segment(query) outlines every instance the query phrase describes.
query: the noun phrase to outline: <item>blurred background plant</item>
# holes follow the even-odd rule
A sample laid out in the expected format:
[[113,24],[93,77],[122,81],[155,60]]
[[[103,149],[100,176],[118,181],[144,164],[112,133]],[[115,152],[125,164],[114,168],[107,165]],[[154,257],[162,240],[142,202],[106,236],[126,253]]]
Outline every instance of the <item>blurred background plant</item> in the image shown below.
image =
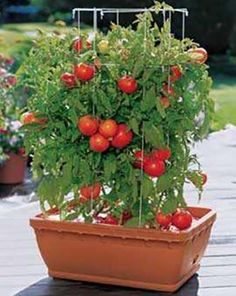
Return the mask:
[[[236,118],[234,115],[236,111],[236,102],[235,98],[236,94],[236,0],[179,0],[177,4],[175,0],[167,0],[168,4],[175,6],[184,7],[188,8],[190,15],[186,21],[186,35],[198,41],[202,46],[206,48],[210,55],[209,62],[211,75],[213,76],[214,80],[212,95],[216,102],[216,106],[217,110],[215,120],[212,126],[212,130],[218,130],[224,128],[228,123],[236,125]],[[33,40],[36,38],[38,30],[59,34],[67,32],[67,28],[74,24],[71,18],[71,11],[76,5],[82,7],[147,7],[153,4],[153,0],[114,0],[110,1],[100,0],[90,0],[92,1],[81,0],[78,2],[71,0],[2,0],[0,4],[0,51],[6,55],[14,57],[15,62],[12,68],[13,72],[17,71],[28,52],[33,45]],[[98,18],[100,28],[105,29],[109,26],[111,21],[115,21],[116,15],[108,15],[102,20]],[[181,17],[176,16],[172,27],[175,34],[180,36],[181,22]],[[92,25],[92,14],[83,14],[82,18],[83,28],[85,28]],[[120,23],[126,25],[130,23],[130,19],[134,19],[134,15],[125,14],[120,16]]]
[[24,106],[27,96],[26,90],[17,87],[17,79],[15,75],[11,73],[11,69],[14,64],[14,59],[1,53],[0,54],[0,165],[7,159],[9,151],[17,154],[24,155],[23,140],[23,134],[20,130],[21,125],[20,118],[20,110],[22,106]]

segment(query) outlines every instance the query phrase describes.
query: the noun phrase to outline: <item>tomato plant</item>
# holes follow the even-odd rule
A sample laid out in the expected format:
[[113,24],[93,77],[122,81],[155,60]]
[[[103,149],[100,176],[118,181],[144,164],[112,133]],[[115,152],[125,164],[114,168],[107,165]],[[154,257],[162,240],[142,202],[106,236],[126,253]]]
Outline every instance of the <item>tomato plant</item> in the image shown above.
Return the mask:
[[[40,179],[38,191],[43,211],[55,206],[59,209],[62,219],[72,219],[72,214],[67,212],[68,194],[76,201],[73,216],[83,216],[86,221],[93,222],[93,212],[103,215],[100,221],[107,221],[112,224],[122,224],[124,213],[130,213],[127,224],[137,226],[140,221],[143,226],[155,227],[156,213],[171,214],[187,206],[183,194],[184,183],[191,181],[201,194],[203,187],[201,168],[195,155],[191,154],[190,144],[203,138],[208,132],[214,109],[213,101],[209,96],[211,83],[206,64],[191,60],[190,51],[197,45],[189,39],[177,40],[171,32],[169,19],[160,28],[154,23],[153,14],[148,8],[144,14],[138,14],[135,29],[131,27],[126,28],[113,24],[107,34],[98,31],[91,41],[86,32],[79,32],[81,40],[90,42],[87,48],[85,41],[82,49],[77,39],[76,47],[71,46],[78,35],[76,29],[66,35],[52,35],[42,34],[37,44],[30,53],[20,72],[24,72],[23,84],[27,81],[33,92],[28,103],[28,112],[34,112],[47,120],[45,128],[40,129],[32,124],[25,124],[26,138],[25,142],[26,150],[34,153],[33,168],[34,176]],[[102,185],[99,198],[87,200],[81,193],[81,188],[92,186],[97,182]],[[62,73],[71,73],[76,77],[71,80],[61,81]],[[204,113],[204,121],[200,124],[196,124],[199,113]],[[154,8],[157,14],[164,4],[156,3]]]

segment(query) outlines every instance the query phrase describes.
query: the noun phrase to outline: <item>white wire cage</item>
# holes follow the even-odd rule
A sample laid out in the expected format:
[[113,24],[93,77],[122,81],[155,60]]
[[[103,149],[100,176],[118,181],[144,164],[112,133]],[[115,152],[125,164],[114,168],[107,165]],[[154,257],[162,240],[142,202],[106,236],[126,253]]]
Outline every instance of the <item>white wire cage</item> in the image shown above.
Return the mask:
[[[100,16],[100,20],[104,20],[105,16],[110,14],[115,16],[115,24],[120,25],[120,14],[135,14],[144,13],[148,11],[155,13],[156,11],[155,9],[141,8],[98,8],[94,7],[92,8],[74,8],[72,11],[72,16],[77,25],[79,36],[81,33],[81,26],[83,14],[88,13],[92,14],[92,19],[93,24],[92,33],[93,37],[92,41],[93,45],[93,49],[95,56],[97,55],[96,48],[96,40],[95,36],[98,31],[98,19]],[[171,41],[172,36],[172,32],[171,32],[173,17],[176,13],[181,15],[181,39],[184,40],[185,36],[186,17],[190,15],[186,8],[178,8],[174,9],[170,8],[169,9],[159,9],[157,13],[162,15],[163,25],[168,19],[170,23],[170,29],[169,36]],[[142,224],[143,192],[143,169],[140,170],[141,180],[139,202],[139,228]],[[143,152],[145,148],[144,132],[144,128],[142,128],[142,133],[141,146],[140,148]],[[146,47],[146,27],[144,33],[144,51]],[[168,88],[170,85],[170,66],[168,66],[168,70],[169,74],[168,79]],[[93,210],[93,197],[90,202],[91,208],[91,214]],[[114,66],[114,63],[110,63],[108,64],[100,64],[103,66]],[[95,106],[93,104],[93,116],[96,116]],[[144,165],[143,160],[143,155],[141,158],[141,167],[143,168]],[[165,70],[165,66],[161,66],[163,72]],[[96,90],[94,87],[94,96],[96,96]],[[171,42],[170,40],[169,44],[171,47]]]

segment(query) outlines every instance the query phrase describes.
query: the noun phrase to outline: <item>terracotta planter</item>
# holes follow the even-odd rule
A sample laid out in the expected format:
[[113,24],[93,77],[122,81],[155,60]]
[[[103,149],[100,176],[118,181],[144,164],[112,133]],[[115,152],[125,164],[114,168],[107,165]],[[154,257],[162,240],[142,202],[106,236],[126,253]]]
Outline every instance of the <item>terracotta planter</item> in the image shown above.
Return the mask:
[[26,158],[22,156],[12,153],[8,153],[9,157],[7,161],[2,165],[4,166],[0,166],[0,183],[3,184],[18,184],[23,182],[25,177],[26,162]]
[[207,245],[213,223],[217,215],[212,210],[205,208],[195,208],[193,207],[189,209],[194,217],[198,219],[189,230],[179,232],[161,231],[153,229],[148,229],[126,228],[119,226],[85,224],[73,222],[55,221],[46,220],[40,215],[30,220],[31,225],[35,231],[40,251],[49,271],[49,275],[55,278],[59,278],[118,285],[155,290],[170,291],[175,291],[193,275],[199,268],[199,263]]

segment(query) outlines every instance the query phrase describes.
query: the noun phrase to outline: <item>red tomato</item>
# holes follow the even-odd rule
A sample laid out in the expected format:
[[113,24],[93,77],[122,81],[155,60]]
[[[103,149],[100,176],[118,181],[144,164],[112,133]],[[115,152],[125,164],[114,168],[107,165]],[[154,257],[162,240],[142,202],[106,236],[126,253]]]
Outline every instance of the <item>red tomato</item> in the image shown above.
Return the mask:
[[170,101],[168,97],[164,96],[163,95],[160,99],[161,104],[164,108],[168,108],[170,105]]
[[107,119],[102,122],[99,127],[99,133],[106,138],[109,138],[115,136],[118,130],[118,125],[115,120],[111,119]]
[[134,93],[137,89],[138,87],[137,82],[133,77],[129,76],[123,76],[123,77],[119,79],[117,85],[118,83],[118,88],[124,92],[128,94]]
[[205,185],[207,181],[208,178],[206,174],[205,173],[201,173],[202,181],[202,185]]
[[157,213],[156,217],[156,221],[157,223],[165,228],[168,228],[171,224],[172,220],[172,216],[173,215],[169,214],[166,215],[160,212],[158,213]]
[[60,78],[60,79],[68,88],[72,88],[76,86],[76,78],[74,74],[69,73],[65,72],[67,73],[63,73]]
[[8,86],[12,86],[16,85],[17,81],[17,79],[15,75],[8,75],[5,79],[5,81],[7,85]]
[[169,159],[171,156],[171,150],[169,149],[158,149],[160,150],[155,150],[152,152],[152,156],[157,159],[164,161]]
[[144,169],[145,173],[152,177],[158,177],[164,174],[165,172],[165,163],[163,161],[152,158],[149,158],[145,164]]
[[104,220],[102,223],[107,224],[114,225],[118,225],[118,219],[115,217],[109,214]]
[[22,156],[25,156],[25,152],[26,152],[24,147],[20,147],[18,150],[18,154]]
[[75,39],[73,43],[73,48],[76,52],[80,53],[83,47],[83,43],[81,38],[79,37]]
[[129,211],[124,211],[122,214],[122,224],[126,223],[127,221],[133,217],[132,213]]
[[95,67],[92,65],[90,65],[85,63],[81,63],[79,64],[74,66],[74,73],[76,77],[82,81],[88,81],[92,79],[94,77],[95,73]]
[[89,115],[84,115],[86,116],[81,117],[78,122],[77,126],[80,131],[83,135],[90,136],[94,135],[97,132],[99,124],[97,119]]
[[2,128],[0,128],[0,134],[5,135],[9,134],[8,130],[6,130]]
[[109,147],[110,145],[109,141],[105,137],[98,133],[97,133],[92,136],[91,135],[90,142],[90,149],[97,152],[102,152],[106,151]]
[[145,164],[149,158],[144,152],[145,151],[139,150],[134,153],[134,158],[135,156],[136,160],[134,163],[134,167],[137,168],[141,169],[142,167],[142,160],[143,162],[143,168]]
[[111,144],[112,144],[113,147],[121,149],[125,147],[130,144],[133,138],[133,134],[131,130],[129,130],[129,127],[125,124],[119,124],[118,127],[117,133],[114,137]]
[[187,229],[191,226],[192,222],[192,215],[187,211],[177,211],[173,216],[172,220],[172,224],[178,228],[179,230],[183,230]]
[[182,73],[180,67],[176,65],[177,66],[173,66],[172,65],[171,70],[170,80],[172,83],[180,79],[182,75]]
[[23,115],[23,122],[24,126],[26,124],[38,123],[36,124],[44,125],[47,121],[47,119],[45,118],[37,118],[37,116],[35,112],[30,112]]
[[6,58],[4,62],[5,62],[6,65],[13,65],[14,63],[14,59],[10,58]]
[[82,197],[86,199],[95,199],[99,197],[101,190],[101,184],[98,182],[97,181],[94,185],[88,186],[84,186],[80,188],[80,192]]
[[172,86],[167,84],[166,82],[163,86],[163,92],[168,95],[173,96],[175,95],[175,92]]
[[200,64],[204,64],[208,58],[208,54],[206,50],[203,48],[192,48],[188,50],[189,57],[190,57],[192,62]]

